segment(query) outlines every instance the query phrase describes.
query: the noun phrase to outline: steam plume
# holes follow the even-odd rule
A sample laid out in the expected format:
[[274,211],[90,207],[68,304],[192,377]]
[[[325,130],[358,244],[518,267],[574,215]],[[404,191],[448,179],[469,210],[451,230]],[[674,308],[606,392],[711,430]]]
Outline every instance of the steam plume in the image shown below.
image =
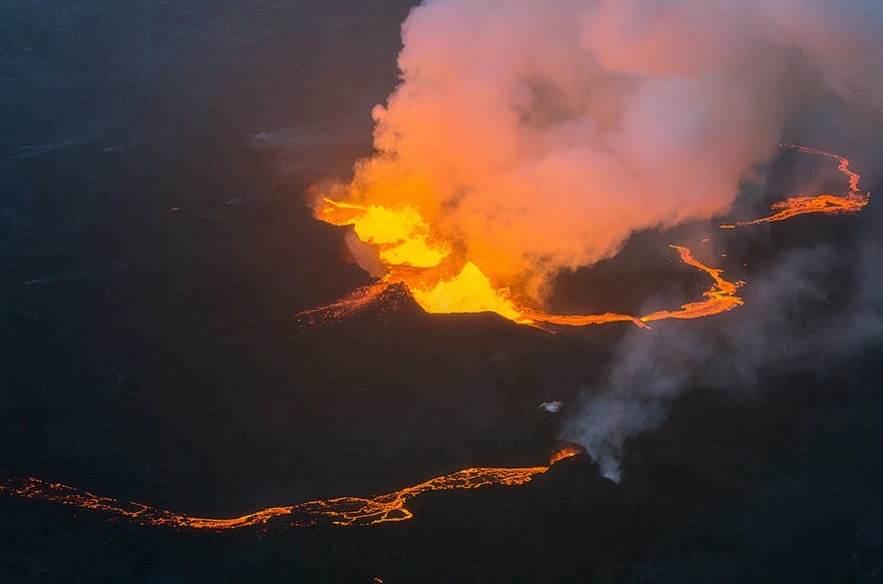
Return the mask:
[[[330,186],[320,194],[360,205],[415,206],[429,226],[461,256],[477,265],[494,283],[541,300],[554,274],[612,256],[633,232],[726,214],[745,180],[753,180],[772,159],[785,128],[800,127],[801,120],[832,103],[879,123],[883,102],[883,77],[878,60],[883,51],[883,4],[875,0],[776,0],[559,0],[551,6],[532,0],[427,0],[413,10],[403,25],[404,47],[399,57],[402,82],[384,105],[374,108],[376,155],[358,162],[351,183]],[[808,321],[797,308],[823,302],[835,269],[846,261],[830,248],[785,253],[767,273],[751,275],[751,300],[735,320],[658,323],[653,330],[628,332],[606,379],[592,387],[563,430],[564,437],[585,445],[607,476],[618,480],[620,451],[628,437],[660,425],[668,403],[688,387],[700,385],[738,390],[747,388],[770,367],[821,367],[826,359],[883,335],[880,295],[875,287],[857,286],[841,301],[851,307],[843,312],[827,308]],[[876,285],[882,281],[875,263],[866,261],[856,269]],[[371,271],[371,254],[354,253]]]
[[402,82],[384,105],[374,108],[376,156],[358,162],[351,184],[340,184],[324,194],[358,203],[416,205],[431,227],[480,267],[494,282],[540,298],[550,275],[613,255],[633,231],[724,214],[732,204],[741,183],[772,157],[784,125],[800,104],[830,95],[878,110],[883,104],[883,79],[879,73],[881,4],[868,0],[833,3],[816,0],[560,0],[551,7],[531,0],[428,0],[413,10],[403,25],[404,48],[399,57]]
[[866,241],[853,258],[826,246],[788,251],[762,273],[753,275],[749,297],[736,318],[687,322],[659,322],[651,331],[632,331],[622,339],[611,367],[598,385],[583,392],[582,400],[561,431],[564,438],[584,445],[607,477],[618,482],[621,477],[620,458],[626,438],[657,428],[664,421],[666,406],[688,388],[720,389],[741,394],[754,392],[759,378],[767,374],[813,371],[824,376],[836,362],[883,338],[883,307],[880,241]]

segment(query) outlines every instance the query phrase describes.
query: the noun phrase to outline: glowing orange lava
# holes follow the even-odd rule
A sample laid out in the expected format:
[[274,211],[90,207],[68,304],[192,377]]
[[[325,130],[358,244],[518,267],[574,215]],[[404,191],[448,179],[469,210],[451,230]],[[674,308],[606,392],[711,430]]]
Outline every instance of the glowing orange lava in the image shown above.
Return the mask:
[[[714,283],[701,300],[685,304],[676,310],[664,310],[640,316],[613,312],[576,315],[552,314],[526,305],[513,296],[508,288],[496,287],[480,268],[434,232],[415,207],[404,205],[392,208],[371,204],[361,205],[324,198],[315,209],[316,218],[335,225],[353,225],[354,234],[376,254],[376,263],[384,272],[377,285],[364,288],[333,304],[298,314],[298,320],[329,322],[346,318],[377,299],[388,285],[399,284],[404,286],[419,306],[429,313],[461,313],[494,312],[514,322],[544,328],[551,326],[577,327],[618,322],[629,322],[648,329],[648,323],[664,319],[693,319],[714,315],[733,309],[743,303],[737,292],[743,282],[725,280],[720,269],[710,267],[694,259],[689,248],[672,245],[683,262],[708,274]],[[720,225],[725,228],[778,221],[806,213],[840,214],[858,211],[868,204],[870,194],[859,191],[860,175],[851,171],[846,158],[821,150],[781,142],[782,147],[835,159],[839,162],[838,169],[848,178],[850,191],[845,197],[828,194],[790,198],[772,205],[774,214],[757,220]]]
[[706,300],[683,304],[680,310],[672,311],[659,311],[640,317],[641,322],[647,322],[671,318],[682,319],[694,319],[713,315],[730,310],[744,303],[742,299],[735,294],[739,287],[745,283],[741,281],[731,282],[721,278],[722,270],[708,267],[693,258],[689,249],[677,246],[670,246],[679,252],[682,261],[697,268],[711,276],[714,281],[713,286],[703,294]]
[[[298,319],[312,324],[342,320],[377,302],[395,286],[403,287],[427,313],[494,312],[519,324],[577,326],[627,321],[648,329],[647,323],[665,319],[693,319],[723,313],[744,303],[736,293],[744,282],[724,280],[721,269],[710,267],[695,259],[688,248],[672,245],[684,263],[705,273],[714,281],[701,300],[685,304],[676,310],[663,310],[640,316],[616,313],[580,315],[555,315],[521,305],[506,288],[497,288],[476,264],[461,256],[452,245],[437,236],[416,208],[405,206],[394,208],[338,202],[325,198],[316,210],[316,217],[334,225],[352,225],[357,237],[376,252],[378,262],[386,271],[377,283],[358,289],[340,301],[296,315]],[[585,453],[579,446],[566,446],[554,453],[546,466],[514,468],[488,467],[468,468],[393,492],[370,497],[340,497],[264,509],[234,518],[200,518],[135,502],[126,502],[36,478],[14,479],[0,483],[0,493],[100,511],[145,525],[191,529],[226,530],[266,525],[274,519],[284,519],[288,526],[304,527],[324,522],[339,525],[367,525],[411,519],[414,515],[405,507],[409,500],[429,491],[474,489],[494,485],[512,486],[525,484],[558,462]],[[813,197],[793,197],[772,206],[776,213],[760,219],[720,226],[726,228],[777,221],[805,213],[839,214],[858,211],[868,204],[870,193],[859,192],[859,175],[849,170],[849,160],[840,156],[811,148],[784,143],[780,146],[839,160],[838,169],[848,177],[850,192],[842,197],[826,194]]]
[[695,259],[688,248],[672,245],[670,247],[678,251],[683,262],[700,270],[712,277],[714,283],[710,289],[703,293],[706,299],[682,305],[679,310],[659,311],[641,316],[635,316],[613,313],[597,315],[551,315],[538,311],[525,311],[535,322],[571,326],[583,326],[591,324],[602,324],[611,322],[630,321],[643,328],[647,328],[648,322],[672,318],[679,319],[691,319],[704,317],[730,310],[742,304],[742,299],[735,294],[743,282],[739,281],[733,282],[721,278],[722,270],[709,267]]
[[580,446],[575,444],[568,444],[563,446],[554,452],[550,458],[549,466],[553,465],[562,460],[563,460],[583,455],[587,452]]
[[12,479],[0,484],[0,492],[8,495],[53,502],[80,508],[101,511],[145,525],[164,527],[213,530],[218,531],[265,525],[276,518],[284,518],[288,526],[307,527],[325,522],[345,526],[360,525],[364,526],[410,519],[414,516],[405,506],[408,501],[428,491],[466,490],[495,485],[514,486],[525,484],[560,461],[583,453],[582,449],[569,445],[553,454],[549,465],[517,468],[485,467],[470,468],[430,479],[422,483],[393,492],[368,498],[347,496],[323,500],[310,501],[290,506],[271,507],[235,518],[201,518],[154,507],[141,503],[124,501],[83,491],[61,483],[53,483],[36,478]]
[[868,204],[870,197],[870,192],[861,193],[859,186],[860,175],[849,169],[849,160],[836,154],[803,146],[786,143],[779,143],[783,147],[793,149],[803,153],[825,156],[838,160],[838,170],[848,178],[849,192],[844,196],[837,196],[830,194],[822,194],[815,196],[807,196],[791,197],[773,204],[771,209],[774,213],[769,216],[749,221],[740,221],[733,224],[722,224],[720,228],[731,229],[740,226],[745,226],[780,221],[799,215],[812,213],[837,214],[853,213],[859,211]]
[[296,320],[305,322],[309,324],[319,324],[342,320],[355,314],[378,300],[384,292],[388,290],[389,285],[384,282],[379,282],[369,286],[365,286],[357,289],[339,301],[321,307],[302,311],[295,316]]
[[[335,225],[352,225],[358,240],[375,248],[378,261],[386,272],[380,282],[388,284],[404,283],[416,302],[429,313],[462,313],[495,312],[511,320],[524,324],[531,324],[521,313],[505,288],[496,288],[478,266],[454,253],[451,245],[434,234],[417,209],[410,206],[391,208],[375,205],[357,205],[324,198],[316,210],[317,218]],[[342,318],[357,310],[375,290],[368,288],[330,306],[317,309],[320,313],[330,315],[338,309]]]
[[[579,327],[617,322],[630,322],[642,328],[649,328],[646,323],[670,318],[681,319],[701,318],[730,310],[742,304],[742,300],[736,293],[743,281],[730,282],[721,277],[722,270],[709,267],[695,259],[687,247],[671,245],[672,249],[677,250],[683,262],[696,268],[712,277],[714,283],[710,289],[704,293],[705,299],[683,305],[677,310],[658,311],[650,314],[639,316],[617,313],[574,315],[557,315],[520,305],[510,298],[507,290],[495,290],[486,276],[472,263],[468,262],[455,279],[440,281],[431,289],[411,288],[413,281],[402,277],[403,272],[394,272],[400,277],[391,279],[408,287],[415,301],[426,311],[432,313],[477,312],[494,312],[517,323],[538,326],[545,325]],[[377,284],[357,290],[345,298],[326,306],[301,312],[295,318],[309,323],[337,321],[349,317],[376,300],[389,285],[389,278],[384,278]]]

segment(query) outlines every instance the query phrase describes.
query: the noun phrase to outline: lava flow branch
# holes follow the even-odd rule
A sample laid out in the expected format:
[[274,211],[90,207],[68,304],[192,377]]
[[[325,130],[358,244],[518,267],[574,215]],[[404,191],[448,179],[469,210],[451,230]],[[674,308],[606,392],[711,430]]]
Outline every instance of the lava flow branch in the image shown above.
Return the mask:
[[847,158],[828,152],[803,146],[787,143],[780,143],[780,147],[789,148],[807,154],[820,155],[838,160],[838,170],[848,178],[849,192],[845,195],[822,194],[814,196],[807,196],[791,197],[775,203],[771,207],[772,215],[749,221],[740,221],[733,224],[722,224],[720,228],[731,229],[740,226],[754,225],[785,220],[798,215],[814,213],[820,213],[832,215],[858,212],[868,204],[870,197],[870,192],[862,193],[859,187],[860,175],[850,170]]
[[79,508],[99,511],[143,525],[151,526],[222,531],[250,527],[265,526],[273,520],[284,520],[286,526],[305,527],[328,523],[344,526],[364,526],[411,519],[414,515],[404,506],[412,499],[428,491],[467,490],[491,486],[515,486],[525,484],[561,461],[584,454],[584,449],[575,445],[567,445],[555,451],[547,465],[531,467],[476,467],[433,478],[419,484],[369,498],[348,496],[306,502],[288,506],[271,507],[234,518],[204,518],[162,509],[141,503],[124,501],[83,491],[61,483],[54,483],[35,478],[11,479],[0,484],[0,492],[8,495],[63,504]]

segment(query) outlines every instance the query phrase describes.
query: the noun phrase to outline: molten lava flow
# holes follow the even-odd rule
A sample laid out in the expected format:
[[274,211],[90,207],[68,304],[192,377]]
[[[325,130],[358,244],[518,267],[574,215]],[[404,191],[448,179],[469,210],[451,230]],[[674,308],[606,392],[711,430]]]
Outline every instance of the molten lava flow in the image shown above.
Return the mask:
[[401,270],[392,273],[396,277],[385,277],[377,284],[359,289],[343,299],[326,306],[301,312],[294,318],[311,323],[336,321],[349,317],[377,300],[393,280],[402,283],[409,288],[414,299],[428,313],[494,312],[519,324],[566,326],[578,327],[617,322],[630,322],[642,328],[649,328],[646,323],[669,318],[688,319],[709,316],[730,310],[742,304],[742,299],[735,294],[743,282],[731,282],[721,278],[722,270],[709,267],[694,259],[688,247],[669,246],[678,251],[683,262],[697,268],[712,277],[714,285],[704,293],[705,299],[683,305],[679,310],[661,311],[642,316],[614,313],[579,315],[557,315],[520,305],[510,298],[508,290],[494,289],[489,279],[473,263],[468,262],[454,278],[436,282],[433,287],[423,288],[415,273]]
[[733,309],[743,303],[742,299],[735,294],[739,287],[745,283],[741,281],[731,282],[721,278],[722,270],[708,267],[693,258],[689,248],[671,245],[671,247],[679,252],[682,261],[703,271],[713,278],[714,284],[709,290],[703,293],[705,300],[682,305],[681,309],[676,311],[659,311],[640,317],[640,321],[647,322],[670,318],[685,319],[691,319],[709,316]]
[[836,214],[853,213],[859,211],[869,203],[870,192],[862,193],[859,187],[860,175],[850,170],[848,159],[832,153],[803,146],[780,142],[780,146],[793,149],[803,153],[825,156],[835,159],[839,162],[837,169],[848,178],[849,193],[844,196],[837,196],[830,194],[822,194],[815,196],[809,196],[791,197],[772,205],[771,210],[775,211],[772,215],[751,221],[740,221],[734,224],[722,224],[721,228],[730,229],[740,226],[753,225],[784,220],[799,215],[813,213]]
[[[204,528],[222,530],[261,525],[276,517],[291,514],[293,507],[273,507],[236,518],[224,519],[210,519],[193,517],[135,502],[128,502],[79,490],[73,487],[60,483],[54,483],[31,477],[31,478],[9,480],[0,485],[0,492],[10,495],[59,503],[80,508],[107,512],[118,517],[122,517],[144,525],[175,527]],[[295,522],[295,525],[308,525],[308,522]]]
[[[435,235],[416,209],[409,206],[390,208],[374,205],[365,206],[339,202],[326,198],[316,210],[317,218],[335,225],[352,224],[355,233],[362,242],[376,247],[379,260],[388,272],[380,279],[384,284],[405,283],[418,304],[430,313],[462,313],[495,312],[513,321],[528,324],[510,297],[508,290],[495,288],[487,277],[474,263],[453,257],[452,248],[447,242]],[[376,298],[377,288],[369,287],[333,304],[312,312],[333,319],[347,316]],[[297,316],[309,316],[309,312]]]
[[549,466],[553,465],[560,461],[579,456],[585,455],[586,451],[583,447],[576,444],[568,444],[563,446],[553,453],[550,459]]
[[361,241],[377,247],[379,258],[385,265],[401,265],[405,264],[415,267],[434,267],[450,254],[450,248],[447,243],[434,237],[429,226],[423,219],[417,209],[407,206],[391,209],[376,205],[363,206],[333,201],[325,197],[323,206],[317,208],[316,217],[333,225],[342,225],[353,224],[355,232]]
[[416,301],[429,312],[446,313],[493,312],[519,323],[530,324],[530,319],[524,317],[523,313],[510,298],[508,289],[495,289],[486,275],[473,262],[467,262],[456,276],[448,280],[439,281],[432,289],[411,288],[412,293]]
[[672,245],[670,247],[678,251],[683,262],[697,268],[712,277],[714,284],[709,290],[703,293],[705,300],[684,304],[679,310],[669,311],[660,311],[638,317],[614,313],[598,315],[549,315],[539,311],[525,311],[536,322],[572,326],[579,326],[624,321],[631,321],[643,328],[647,328],[646,323],[670,318],[683,319],[691,319],[704,317],[730,310],[742,304],[742,299],[734,294],[744,282],[731,282],[721,278],[722,270],[708,267],[694,258],[688,248]]
[[265,525],[273,519],[285,517],[290,526],[304,527],[326,522],[345,526],[374,524],[411,519],[413,515],[405,506],[408,501],[428,491],[466,490],[495,485],[515,486],[527,483],[536,475],[544,473],[557,462],[584,453],[579,447],[568,446],[553,454],[549,465],[518,468],[479,467],[466,469],[430,479],[422,483],[393,492],[368,498],[350,496],[306,502],[289,506],[272,507],[235,518],[201,518],[158,508],[135,502],[126,502],[80,490],[60,483],[53,483],[36,478],[9,480],[0,485],[0,493],[27,498],[54,502],[85,509],[101,511],[145,525],[167,527],[214,530],[218,531]]
[[[494,312],[516,323],[537,326],[583,326],[616,322],[630,322],[648,329],[647,323],[668,318],[687,319],[706,317],[730,310],[742,304],[742,299],[735,294],[743,282],[730,282],[721,277],[722,271],[705,265],[694,259],[689,249],[678,246],[670,246],[679,252],[682,261],[708,274],[715,281],[702,300],[685,304],[677,310],[664,310],[641,316],[608,312],[599,314],[575,315],[550,314],[526,305],[514,297],[508,288],[496,287],[480,267],[466,256],[466,252],[435,233],[416,207],[405,205],[390,207],[372,204],[363,205],[336,201],[325,197],[316,208],[316,217],[334,225],[351,225],[358,239],[376,254],[376,262],[383,272],[378,284],[358,290],[346,298],[325,307],[301,313],[296,317],[309,322],[327,322],[346,318],[377,300],[389,285],[400,284],[406,287],[413,299],[428,313],[461,313]],[[774,214],[764,218],[720,226],[726,228],[783,220],[804,213],[845,213],[858,211],[868,203],[870,194],[859,191],[860,176],[849,169],[849,160],[835,154],[802,146],[783,143],[779,145],[801,152],[829,157],[839,161],[838,169],[849,178],[849,192],[846,196],[822,195],[790,198],[773,205]]]
[[312,324],[325,323],[337,321],[350,317],[378,300],[389,286],[383,282],[379,282],[372,285],[359,288],[342,299],[328,305],[303,311],[297,314],[294,319]]

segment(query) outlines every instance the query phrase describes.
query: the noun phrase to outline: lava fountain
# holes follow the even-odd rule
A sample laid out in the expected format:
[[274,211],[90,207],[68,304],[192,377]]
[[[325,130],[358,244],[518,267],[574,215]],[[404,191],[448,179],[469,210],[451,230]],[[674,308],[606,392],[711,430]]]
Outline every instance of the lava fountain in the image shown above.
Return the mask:
[[[743,303],[737,292],[744,282],[725,280],[721,269],[711,267],[695,259],[688,247],[670,245],[677,251],[682,262],[707,274],[714,282],[702,299],[682,305],[679,309],[657,311],[644,316],[609,312],[596,314],[570,315],[552,314],[533,307],[513,294],[508,287],[497,287],[467,253],[442,237],[423,219],[420,209],[412,205],[386,206],[379,204],[363,205],[339,201],[324,196],[315,207],[315,214],[318,219],[334,225],[351,225],[358,242],[349,242],[361,266],[380,277],[376,284],[358,290],[341,300],[326,306],[302,312],[295,317],[301,320],[328,322],[348,317],[378,298],[388,286],[399,284],[405,286],[416,302],[428,313],[464,313],[493,312],[516,323],[541,327],[554,326],[584,326],[628,321],[646,329],[647,323],[664,319],[690,319],[710,316],[731,310]],[[842,214],[860,211],[869,201],[870,193],[862,193],[859,187],[860,175],[850,170],[848,159],[829,152],[782,142],[781,147],[837,159],[839,171],[848,178],[849,192],[842,196],[827,194],[788,198],[773,205],[774,214],[755,220],[720,225],[726,229],[782,220],[806,213]]]

